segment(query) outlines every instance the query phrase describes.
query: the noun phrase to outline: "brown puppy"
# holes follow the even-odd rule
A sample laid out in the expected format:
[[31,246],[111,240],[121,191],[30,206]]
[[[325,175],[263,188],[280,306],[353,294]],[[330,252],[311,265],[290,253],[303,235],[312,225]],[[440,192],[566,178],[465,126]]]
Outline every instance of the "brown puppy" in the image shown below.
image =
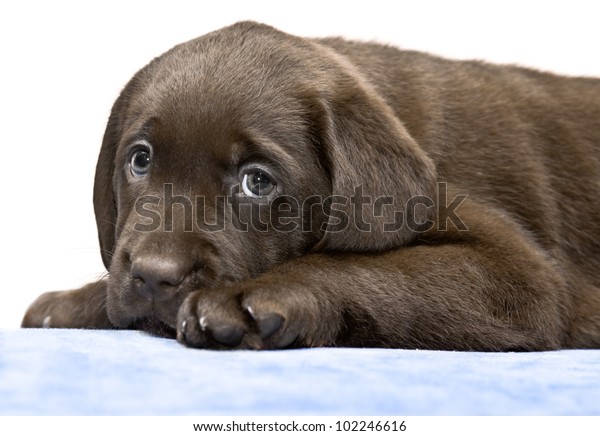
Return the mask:
[[139,328],[177,338],[189,346],[215,348],[273,348],[311,346],[408,347],[463,350],[541,350],[565,347],[600,347],[600,80],[562,77],[521,68],[452,61],[385,46],[334,39],[304,39],[246,21],[177,46],[138,72],[115,102],[106,130],[96,172],[94,202],[103,259],[109,278],[74,291],[43,294],[29,309],[22,326]]

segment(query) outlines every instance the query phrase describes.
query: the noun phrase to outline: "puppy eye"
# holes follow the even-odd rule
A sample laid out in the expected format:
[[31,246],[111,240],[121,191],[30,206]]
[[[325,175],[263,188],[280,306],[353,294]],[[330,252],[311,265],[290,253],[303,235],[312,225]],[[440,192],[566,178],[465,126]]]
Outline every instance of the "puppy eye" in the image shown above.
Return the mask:
[[249,197],[260,197],[269,195],[274,190],[276,185],[269,175],[260,170],[253,170],[244,174],[242,182],[243,193]]
[[130,166],[131,172],[134,177],[141,177],[147,174],[150,166],[151,160],[150,152],[147,147],[137,149],[131,156],[130,161]]

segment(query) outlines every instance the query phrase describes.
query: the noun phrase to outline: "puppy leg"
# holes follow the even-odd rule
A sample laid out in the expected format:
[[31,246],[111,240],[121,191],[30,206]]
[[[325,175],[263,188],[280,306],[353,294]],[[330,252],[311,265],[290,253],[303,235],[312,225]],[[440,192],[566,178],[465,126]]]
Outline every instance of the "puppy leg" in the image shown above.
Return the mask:
[[208,348],[281,348],[293,346],[344,346],[418,348],[464,350],[546,350],[561,347],[566,339],[570,314],[567,286],[553,262],[511,223],[499,218],[474,213],[470,232],[440,232],[422,236],[420,244],[378,254],[311,254],[281,265],[262,276],[221,289],[197,291],[189,295],[178,312],[178,341],[190,346]]
[[106,298],[106,280],[102,280],[95,283],[91,283],[79,289],[67,291],[48,292],[43,294],[34,301],[28,309],[22,322],[22,327],[31,328],[47,327],[58,328],[88,328],[109,329],[113,327],[108,319],[105,306]]

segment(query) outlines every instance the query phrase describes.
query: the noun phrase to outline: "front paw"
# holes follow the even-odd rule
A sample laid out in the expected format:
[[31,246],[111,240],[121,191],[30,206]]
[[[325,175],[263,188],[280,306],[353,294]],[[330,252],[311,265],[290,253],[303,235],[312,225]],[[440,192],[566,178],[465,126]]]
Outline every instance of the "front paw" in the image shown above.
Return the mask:
[[50,327],[56,301],[59,297],[60,292],[48,292],[39,296],[29,307],[21,323],[21,327],[26,328],[46,328]]
[[107,317],[105,306],[105,286],[104,282],[93,283],[76,290],[48,292],[41,295],[30,305],[23,319],[21,326],[25,328],[113,328]]
[[75,308],[69,308],[72,299],[68,291],[56,291],[54,292],[48,292],[41,295],[30,305],[25,315],[21,326],[25,328],[44,328],[55,327],[59,328],[66,327],[73,327],[73,312]]
[[203,348],[230,349],[234,348],[247,349],[275,349],[332,345],[340,328],[340,318],[333,304],[306,289],[290,285],[254,284],[249,286],[235,285],[231,288],[196,291],[188,296],[180,308],[178,315],[178,341],[190,347]]

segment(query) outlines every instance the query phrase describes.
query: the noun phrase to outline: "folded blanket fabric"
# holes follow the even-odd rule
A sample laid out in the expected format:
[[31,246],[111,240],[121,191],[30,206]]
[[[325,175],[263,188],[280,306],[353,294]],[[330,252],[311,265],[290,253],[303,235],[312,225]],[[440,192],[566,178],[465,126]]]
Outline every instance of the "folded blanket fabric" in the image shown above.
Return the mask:
[[171,340],[156,338],[134,331],[46,330],[0,330],[0,414],[7,415],[393,415],[600,415],[600,350],[568,350],[538,353],[493,353],[371,349],[336,349],[332,348],[277,351],[234,351],[224,352],[188,349]]

